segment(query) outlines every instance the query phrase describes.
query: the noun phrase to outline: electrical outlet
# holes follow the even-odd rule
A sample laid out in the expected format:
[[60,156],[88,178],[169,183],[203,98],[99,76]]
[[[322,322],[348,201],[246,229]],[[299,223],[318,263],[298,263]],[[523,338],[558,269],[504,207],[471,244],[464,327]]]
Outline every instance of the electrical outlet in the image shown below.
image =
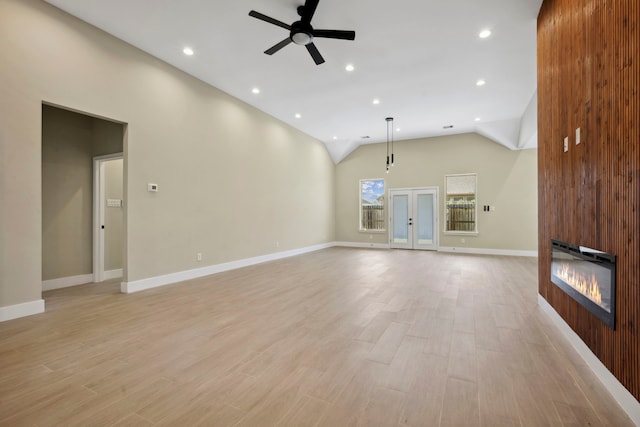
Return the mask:
[[196,260],[198,261],[202,261],[202,253],[197,253],[196,256]]

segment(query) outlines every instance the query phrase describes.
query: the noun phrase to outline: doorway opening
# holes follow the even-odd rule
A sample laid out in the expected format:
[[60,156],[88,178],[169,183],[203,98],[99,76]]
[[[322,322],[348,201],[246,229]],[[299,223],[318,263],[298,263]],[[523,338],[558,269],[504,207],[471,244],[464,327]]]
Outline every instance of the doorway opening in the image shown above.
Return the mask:
[[[126,176],[124,172],[126,124],[104,119],[43,103],[42,109],[42,287],[44,291],[105,280],[126,274],[124,251],[126,206],[124,192],[126,185]],[[120,174],[114,181],[120,185],[120,196],[106,196],[114,201],[120,199],[120,207],[105,207],[107,216],[111,210],[119,210],[121,224],[119,235],[112,239],[105,238],[106,246],[115,245],[119,249],[110,261],[105,259],[103,272],[95,270],[94,211],[96,194],[95,185],[94,159],[104,159],[105,177]],[[110,169],[106,160],[117,160],[120,164]],[[111,187],[105,181],[105,192]]]
[[422,187],[420,188],[390,189],[389,193],[390,197],[389,236],[391,248],[431,250],[438,250],[438,187]]
[[123,156],[121,152],[116,154],[94,157],[93,164],[94,179],[93,196],[93,282],[97,282],[122,277],[123,241],[123,222],[124,218],[123,211]]

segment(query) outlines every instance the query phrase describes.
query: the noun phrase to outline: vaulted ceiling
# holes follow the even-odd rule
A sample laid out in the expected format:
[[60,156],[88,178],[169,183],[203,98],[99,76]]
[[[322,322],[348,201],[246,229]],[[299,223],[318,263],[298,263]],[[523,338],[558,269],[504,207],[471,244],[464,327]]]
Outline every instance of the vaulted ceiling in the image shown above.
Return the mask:
[[[50,3],[222,90],[325,143],[334,161],[338,162],[361,144],[383,142],[387,138],[386,117],[394,117],[394,136],[396,140],[471,132],[478,132],[511,149],[535,147],[537,141],[536,124],[536,20],[542,0],[400,0],[392,2],[380,0],[320,0],[311,24],[317,29],[355,30],[355,41],[315,38],[313,42],[327,62],[317,66],[304,46],[292,43],[271,56],[262,52],[289,36],[288,30],[248,16],[249,11],[254,10],[288,24],[298,20],[297,8],[303,0],[235,0],[231,1],[193,0],[45,0]],[[490,37],[479,38],[480,31],[491,30]],[[183,54],[184,47],[192,48],[194,55]]]

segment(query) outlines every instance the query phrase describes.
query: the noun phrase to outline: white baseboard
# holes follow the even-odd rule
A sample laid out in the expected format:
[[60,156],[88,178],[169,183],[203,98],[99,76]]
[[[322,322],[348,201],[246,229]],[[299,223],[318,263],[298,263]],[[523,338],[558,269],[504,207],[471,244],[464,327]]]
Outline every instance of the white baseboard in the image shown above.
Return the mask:
[[218,273],[276,260],[320,250],[335,246],[334,242],[331,242],[293,250],[281,252],[214,265],[196,269],[179,272],[133,281],[121,283],[121,292],[126,293],[131,293],[189,280]]
[[591,369],[609,392],[636,425],[640,427],[640,403],[635,398],[618,380],[595,355],[576,333],[572,329],[547,301],[538,293],[538,304],[549,317]]
[[42,282],[42,290],[45,291],[69,287],[93,282],[93,274],[85,274],[81,275],[59,278],[55,279],[46,280]]
[[105,271],[104,274],[104,280],[109,280],[113,279],[120,278],[123,276],[123,269],[115,269],[113,270]]
[[444,247],[440,246],[437,251],[441,252],[458,253],[471,254],[492,255],[511,256],[538,257],[538,251],[514,250],[493,249],[483,248],[452,247]]
[[[441,252],[472,254],[491,255],[516,256],[533,257],[537,257],[538,255],[537,251],[512,250],[494,249],[478,248],[456,247],[439,247],[437,251]],[[335,242],[334,246],[344,247],[359,248],[389,249],[391,245],[387,244],[372,243],[362,242]]]
[[37,300],[19,304],[4,307],[0,307],[0,322],[2,322],[32,315],[43,313],[45,310],[45,303],[43,299],[39,299],[41,300]]
[[364,248],[385,249],[389,249],[391,245],[386,244],[359,242],[334,242],[334,246],[344,247],[359,248]]

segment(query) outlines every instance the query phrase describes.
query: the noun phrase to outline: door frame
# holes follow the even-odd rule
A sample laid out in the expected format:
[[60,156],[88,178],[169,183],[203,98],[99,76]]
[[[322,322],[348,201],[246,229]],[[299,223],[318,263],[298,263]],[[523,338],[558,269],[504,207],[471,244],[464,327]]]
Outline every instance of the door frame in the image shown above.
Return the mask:
[[433,227],[433,237],[434,241],[433,248],[423,248],[417,247],[415,242],[418,228],[413,226],[410,231],[410,235],[411,247],[407,246],[395,246],[395,248],[413,249],[420,250],[433,250],[437,251],[439,248],[439,215],[440,211],[439,204],[439,186],[428,186],[424,187],[390,188],[388,192],[389,208],[388,212],[389,236],[389,246],[394,249],[393,238],[393,221],[392,217],[394,208],[393,203],[393,192],[404,193],[410,193],[409,204],[413,209],[410,213],[413,219],[413,224],[416,224],[415,212],[412,212],[415,208],[413,203],[417,192],[426,191],[431,192],[434,196]]
[[108,161],[124,159],[124,154],[122,152],[112,154],[94,157],[93,160],[93,282],[95,283],[104,281],[106,279],[105,274],[104,262],[105,250],[104,224],[105,212],[105,204],[101,202],[105,197],[105,179],[104,164]]

